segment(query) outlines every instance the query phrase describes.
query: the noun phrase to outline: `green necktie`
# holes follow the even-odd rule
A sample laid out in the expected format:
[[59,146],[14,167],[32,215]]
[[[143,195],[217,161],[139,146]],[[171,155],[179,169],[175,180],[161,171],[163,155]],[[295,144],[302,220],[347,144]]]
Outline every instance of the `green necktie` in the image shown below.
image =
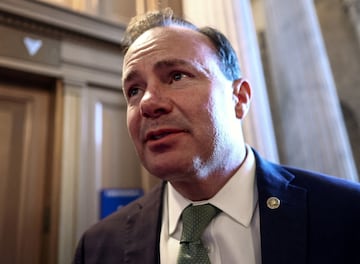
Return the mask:
[[195,206],[191,205],[184,209],[182,213],[183,230],[180,242],[180,249],[178,259],[178,264],[188,264],[192,263],[201,264],[209,264],[210,262],[207,251],[203,245],[201,238],[202,234],[207,226],[211,221],[220,211],[219,209],[215,207],[210,204],[205,204],[203,205]]

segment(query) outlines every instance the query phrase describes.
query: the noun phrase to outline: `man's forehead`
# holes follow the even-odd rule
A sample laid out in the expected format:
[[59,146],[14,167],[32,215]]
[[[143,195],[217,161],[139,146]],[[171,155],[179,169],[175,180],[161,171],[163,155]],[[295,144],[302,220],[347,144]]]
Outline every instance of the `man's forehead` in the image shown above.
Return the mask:
[[135,74],[133,73],[138,71],[138,66],[156,69],[164,68],[164,66],[184,65],[186,64],[191,67],[196,68],[200,71],[208,73],[214,71],[215,71],[214,67],[218,67],[218,60],[215,49],[208,37],[194,30],[178,26],[171,26],[169,27],[159,27],[148,30],[138,37],[130,47],[125,55],[123,67],[124,79],[122,80],[127,80]]
[[[127,53],[125,56],[131,51],[144,47],[150,46],[150,45],[155,43],[157,44],[162,42],[166,43],[168,41],[175,41],[173,42],[180,41],[176,44],[180,44],[185,42],[193,45],[197,44],[198,45],[204,44],[202,45],[210,47],[213,49],[213,45],[206,35],[204,35],[197,31],[181,26],[175,25],[171,25],[171,26],[151,28],[143,33],[131,44]],[[168,47],[171,48],[171,46]]]

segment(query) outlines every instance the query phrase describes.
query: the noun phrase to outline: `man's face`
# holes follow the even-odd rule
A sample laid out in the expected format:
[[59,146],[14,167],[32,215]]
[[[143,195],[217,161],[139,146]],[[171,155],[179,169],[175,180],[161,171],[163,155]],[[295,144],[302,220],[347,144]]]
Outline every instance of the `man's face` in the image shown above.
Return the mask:
[[124,59],[123,72],[123,87],[125,96],[127,100],[127,126],[137,152],[145,168],[152,174],[162,179],[171,180],[184,180],[191,179],[183,175],[206,177],[210,174],[219,173],[222,168],[227,165],[225,160],[233,155],[234,144],[241,135],[241,127],[240,120],[236,115],[235,106],[238,99],[233,93],[233,83],[225,78],[219,67],[214,48],[209,40],[200,33],[188,29],[177,27],[158,27],[145,32],[131,45]]

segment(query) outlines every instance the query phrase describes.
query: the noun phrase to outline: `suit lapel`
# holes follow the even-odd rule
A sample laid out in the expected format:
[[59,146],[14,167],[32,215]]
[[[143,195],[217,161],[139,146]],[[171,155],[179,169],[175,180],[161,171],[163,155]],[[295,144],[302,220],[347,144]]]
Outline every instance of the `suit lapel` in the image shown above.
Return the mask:
[[[259,196],[260,222],[261,243],[262,253],[262,264],[286,264],[290,263],[295,264],[305,264],[307,253],[306,249],[307,231],[307,192],[303,189],[291,184],[294,176],[279,166],[267,162],[263,160],[255,153],[256,159],[256,173]],[[269,205],[268,201],[273,201],[273,206]],[[279,198],[280,204],[277,203]]]
[[126,241],[127,249],[125,253],[125,263],[159,263],[159,244],[161,227],[162,211],[162,199],[165,183],[157,185],[148,195],[146,195],[143,199],[139,199],[137,205],[137,210],[133,210],[127,217],[126,230],[127,236]]

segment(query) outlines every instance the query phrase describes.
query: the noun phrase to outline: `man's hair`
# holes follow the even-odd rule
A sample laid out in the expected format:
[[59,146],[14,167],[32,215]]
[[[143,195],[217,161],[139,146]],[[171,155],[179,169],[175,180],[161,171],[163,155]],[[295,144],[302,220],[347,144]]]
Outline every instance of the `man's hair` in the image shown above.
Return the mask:
[[124,35],[123,44],[123,50],[124,54],[127,52],[131,44],[141,35],[148,30],[157,27],[163,27],[178,26],[190,29],[198,32],[206,36],[212,43],[217,51],[216,55],[219,60],[219,67],[227,79],[233,81],[241,77],[241,73],[239,63],[235,52],[228,39],[217,29],[210,27],[203,27],[199,28],[190,22],[181,18],[175,16],[173,12],[170,8],[166,8],[159,11],[149,12],[143,15],[135,16],[129,23]]

